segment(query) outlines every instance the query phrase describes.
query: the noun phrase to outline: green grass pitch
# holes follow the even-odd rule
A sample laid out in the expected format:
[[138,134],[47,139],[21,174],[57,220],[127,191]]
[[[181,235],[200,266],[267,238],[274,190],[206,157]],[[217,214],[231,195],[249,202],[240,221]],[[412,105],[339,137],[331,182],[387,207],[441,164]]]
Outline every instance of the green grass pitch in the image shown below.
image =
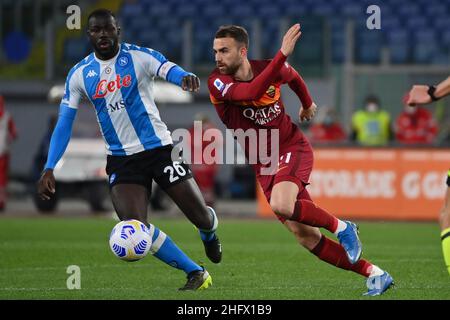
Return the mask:
[[[436,223],[399,223],[359,222],[364,257],[390,272],[396,283],[396,287],[380,297],[363,297],[362,293],[366,291],[365,279],[354,273],[338,269],[321,261],[299,246],[283,226],[276,221],[258,220],[222,220],[219,227],[219,233],[223,246],[224,254],[222,264],[214,265],[205,258],[202,244],[196,231],[186,219],[153,219],[153,223],[166,232],[195,261],[206,266],[213,278],[213,286],[206,290],[194,292],[180,292],[176,290],[186,282],[184,272],[169,267],[150,255],[138,262],[126,263],[114,257],[108,246],[109,233],[116,222],[105,218],[1,218],[0,226],[0,299],[227,299],[420,299],[450,299],[450,279],[443,262],[438,227]],[[70,275],[66,273],[68,265],[78,265],[81,269],[81,290],[68,290],[65,283]]]

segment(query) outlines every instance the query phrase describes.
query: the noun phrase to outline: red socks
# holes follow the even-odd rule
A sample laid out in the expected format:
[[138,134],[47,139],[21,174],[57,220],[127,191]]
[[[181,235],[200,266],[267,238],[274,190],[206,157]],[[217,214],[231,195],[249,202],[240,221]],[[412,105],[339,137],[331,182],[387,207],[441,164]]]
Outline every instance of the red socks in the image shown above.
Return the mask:
[[338,224],[338,219],[326,211],[318,207],[310,200],[301,199],[296,201],[296,202],[293,214],[289,220],[295,221],[311,226],[324,228],[333,233],[336,231]]
[[341,245],[334,241],[322,235],[321,239],[314,249],[310,251],[320,259],[341,269],[350,270],[359,274],[365,277],[369,277],[372,268],[372,264],[366,260],[361,259],[356,263],[352,265],[348,260],[346,253],[344,249]]
[[[339,268],[355,272],[365,277],[369,277],[372,268],[372,264],[366,260],[360,259],[356,264],[351,264],[349,261],[344,248],[338,243],[322,235],[321,239],[314,249],[310,251],[320,259]],[[290,220],[296,221],[311,226],[324,228],[333,233],[336,231],[338,224],[338,219],[326,211],[316,206],[311,200],[301,199],[296,201],[294,212]]]

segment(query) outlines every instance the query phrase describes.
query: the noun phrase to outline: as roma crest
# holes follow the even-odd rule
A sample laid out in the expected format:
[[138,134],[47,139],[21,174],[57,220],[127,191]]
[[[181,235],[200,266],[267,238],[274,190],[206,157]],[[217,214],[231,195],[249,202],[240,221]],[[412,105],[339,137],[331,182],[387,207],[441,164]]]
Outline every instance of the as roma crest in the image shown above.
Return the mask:
[[274,86],[272,85],[271,85],[266,92],[266,93],[270,98],[274,98],[276,91]]

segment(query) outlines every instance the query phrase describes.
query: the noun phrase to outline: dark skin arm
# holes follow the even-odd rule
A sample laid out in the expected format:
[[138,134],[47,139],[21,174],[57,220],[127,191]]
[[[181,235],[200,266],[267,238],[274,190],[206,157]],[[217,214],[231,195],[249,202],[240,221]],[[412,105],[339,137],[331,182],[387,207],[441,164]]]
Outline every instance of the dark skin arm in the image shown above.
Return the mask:
[[[38,182],[38,194],[42,200],[49,200],[55,192],[55,178],[52,169],[46,169],[42,174]],[[200,81],[198,77],[194,75],[188,75],[183,78],[182,83],[182,89],[186,91],[193,92],[198,92],[200,85]]]
[[37,184],[38,194],[42,200],[49,200],[51,197],[55,192],[55,178],[52,169],[46,169],[42,174]]
[[182,86],[181,86],[184,91],[194,92],[198,92],[200,87],[200,80],[197,76],[190,74],[191,75],[186,75],[182,80]]

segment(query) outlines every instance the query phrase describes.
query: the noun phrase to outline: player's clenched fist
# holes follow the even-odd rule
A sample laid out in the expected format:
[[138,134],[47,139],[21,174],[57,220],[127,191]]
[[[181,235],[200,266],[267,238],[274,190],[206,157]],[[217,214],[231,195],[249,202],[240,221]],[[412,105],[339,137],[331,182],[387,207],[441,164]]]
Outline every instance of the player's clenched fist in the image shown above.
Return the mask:
[[42,200],[49,200],[51,196],[50,195],[55,193],[55,178],[53,172],[53,170],[45,170],[38,182],[38,194]]
[[296,43],[300,36],[301,35],[300,24],[296,23],[298,24],[293,25],[286,33],[283,38],[282,45],[280,50],[285,56],[289,56],[293,51]]
[[181,86],[184,91],[194,92],[198,92],[200,87],[200,82],[199,78],[195,75],[194,74],[190,74],[183,77],[182,82],[182,86]]
[[317,107],[315,103],[313,102],[310,107],[306,109],[302,107],[300,109],[299,116],[300,122],[307,121],[311,120],[314,116],[316,112]]

